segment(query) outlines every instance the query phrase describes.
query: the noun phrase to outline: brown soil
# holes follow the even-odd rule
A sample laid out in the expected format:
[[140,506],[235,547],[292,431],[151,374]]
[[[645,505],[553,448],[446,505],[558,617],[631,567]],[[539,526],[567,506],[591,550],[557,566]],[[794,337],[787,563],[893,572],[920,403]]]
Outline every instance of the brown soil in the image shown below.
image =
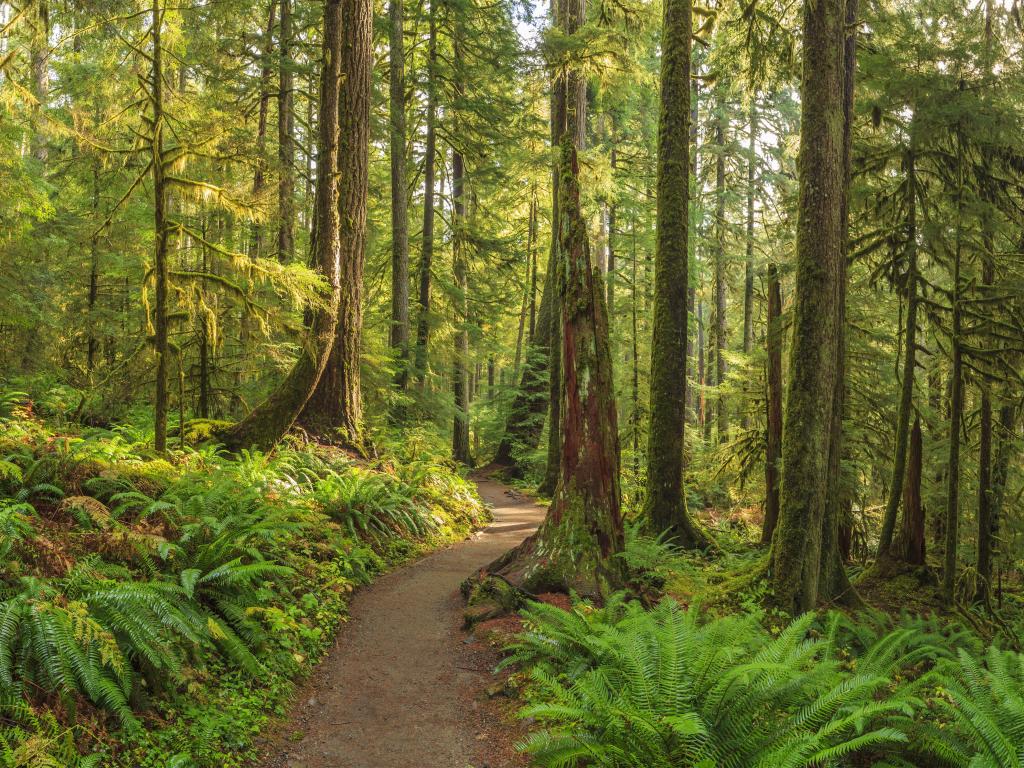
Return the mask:
[[463,580],[529,535],[543,519],[544,510],[526,498],[486,478],[476,480],[482,498],[494,507],[494,524],[467,540],[387,575],[354,596],[350,606],[350,619],[342,628],[334,648],[299,694],[288,720],[264,750],[263,768],[510,768],[526,765],[511,744],[523,736],[522,730],[507,723],[515,702],[502,696],[489,697],[501,686],[492,671],[499,656],[495,647],[461,631],[463,605],[458,589]]

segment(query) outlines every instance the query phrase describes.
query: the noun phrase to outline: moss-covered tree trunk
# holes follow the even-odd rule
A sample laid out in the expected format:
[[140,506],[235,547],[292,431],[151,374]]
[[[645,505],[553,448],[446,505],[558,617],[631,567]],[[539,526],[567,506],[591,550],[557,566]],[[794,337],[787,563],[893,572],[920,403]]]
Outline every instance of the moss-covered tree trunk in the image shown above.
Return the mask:
[[903,376],[898,414],[895,451],[888,499],[883,519],[878,553],[881,558],[889,554],[895,529],[900,498],[903,491],[916,369],[918,296],[917,291],[918,273],[917,252],[916,189],[916,166],[914,152],[912,147],[906,154],[905,163],[907,171],[907,232],[906,255],[907,266],[906,281],[907,303],[904,334],[904,353]]
[[725,239],[726,235],[726,222],[725,203],[726,191],[725,136],[726,109],[722,87],[716,91],[716,105],[718,112],[715,125],[716,167],[715,178],[716,209],[715,220],[714,309],[715,368],[716,400],[716,416],[719,443],[728,441],[729,427],[728,405],[725,398],[723,387],[727,370],[727,364],[724,353],[727,346],[727,272]]
[[466,464],[471,464],[469,432],[469,420],[470,390],[468,368],[469,353],[468,310],[468,266],[466,262],[465,244],[464,165],[463,155],[458,150],[454,150],[452,160],[453,241],[453,256],[455,299],[457,315],[455,319],[456,327],[454,336],[453,385],[454,406],[452,452],[454,460]]
[[389,342],[397,358],[396,386],[404,391],[408,382],[410,324],[409,305],[410,292],[408,210],[408,192],[406,174],[405,58],[404,51],[404,0],[389,0],[388,8],[389,34],[389,132],[391,187],[391,326]]
[[269,397],[242,420],[219,437],[230,450],[246,447],[271,448],[291,428],[314,391],[325,367],[334,342],[341,292],[339,253],[339,216],[337,195],[339,94],[341,59],[341,0],[325,0],[323,34],[323,62],[321,73],[318,122],[318,156],[314,212],[316,223],[311,244],[311,260],[328,284],[330,291],[324,302],[313,311],[308,336],[303,342],[299,356],[288,375]]
[[417,383],[421,388],[425,386],[428,363],[428,352],[430,328],[431,274],[434,246],[434,206],[436,149],[437,83],[437,0],[429,0],[429,23],[427,65],[427,106],[425,120],[423,223],[421,236],[422,240],[421,254],[418,269],[418,297],[414,376]]
[[772,263],[768,268],[767,364],[766,378],[767,382],[766,408],[767,442],[765,461],[765,485],[766,489],[765,510],[761,540],[763,544],[770,544],[778,520],[780,499],[780,469],[782,437],[783,399],[782,362],[783,330],[781,320],[782,304],[781,287],[777,267]]
[[[261,54],[260,95],[257,113],[256,155],[252,189],[253,198],[257,200],[262,193],[265,183],[265,174],[267,165],[266,144],[273,59],[273,42],[277,4],[277,0],[271,0],[267,14],[267,21],[263,34]],[[249,252],[250,258],[258,258],[263,253],[263,229],[260,222],[252,222],[250,231]]]
[[292,36],[292,0],[280,0],[279,50],[278,134],[278,155],[279,173],[278,196],[278,258],[284,262],[291,261],[294,255],[295,183],[294,161],[295,157],[294,120],[294,63],[291,56]]
[[169,228],[167,222],[167,187],[164,170],[163,133],[165,125],[164,110],[164,79],[162,33],[163,9],[159,0],[152,0],[152,13],[151,99],[152,107],[151,162],[153,179],[155,252],[154,260],[155,305],[154,310],[154,342],[156,358],[154,416],[154,449],[162,454],[166,449],[169,398],[168,386],[169,344],[168,293],[169,275]]
[[706,539],[689,518],[683,484],[683,466],[686,395],[689,233],[690,45],[692,22],[690,0],[664,0],[661,73],[661,104],[658,134],[657,197],[657,228],[651,372],[647,486],[644,511],[649,525],[658,533],[665,531],[683,547],[706,546]]
[[818,595],[829,458],[839,345],[837,290],[842,253],[843,131],[843,65],[845,5],[844,0],[807,0],[803,10],[804,57],[801,93],[801,137],[798,161],[799,185],[793,334],[787,407],[784,419],[782,477],[779,521],[773,539],[769,576],[776,601],[785,610],[796,613],[814,608]]
[[920,415],[916,415],[909,437],[909,444],[903,492],[903,513],[900,526],[894,538],[890,551],[891,556],[899,561],[914,565],[924,565],[926,553],[925,530],[925,515],[922,500],[921,486],[923,465],[923,441]]
[[346,444],[359,447],[364,443],[360,376],[364,261],[366,241],[371,93],[373,6],[371,0],[341,0],[342,28],[338,166],[339,248],[341,291],[335,335],[327,365],[313,394],[307,403],[301,417],[302,423],[312,431],[325,436],[338,437]]
[[[616,556],[623,548],[618,435],[603,281],[591,262],[586,221],[581,212],[577,144],[585,115],[586,101],[582,75],[571,66],[566,77],[566,117],[560,141],[559,216],[560,229],[556,283],[560,294],[561,344],[561,433],[557,485],[547,517],[538,532],[494,563],[490,569],[529,589],[573,589],[588,595],[604,594],[625,584],[624,562]],[[584,11],[582,0],[569,0],[558,18],[564,31],[571,35],[581,26]]]

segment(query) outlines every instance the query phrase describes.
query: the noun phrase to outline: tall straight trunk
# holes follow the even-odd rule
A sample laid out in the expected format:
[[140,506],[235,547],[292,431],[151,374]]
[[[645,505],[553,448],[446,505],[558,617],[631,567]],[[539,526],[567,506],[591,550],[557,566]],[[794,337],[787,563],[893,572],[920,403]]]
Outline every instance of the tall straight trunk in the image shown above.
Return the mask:
[[[743,348],[745,354],[750,354],[753,344],[754,266],[754,229],[756,162],[756,139],[758,131],[758,116],[756,104],[756,94],[752,94],[751,99],[749,125],[747,175],[746,224],[746,240],[744,294]],[[745,416],[744,421],[745,430],[749,425],[749,420]]]
[[291,261],[294,255],[294,154],[294,112],[293,63],[291,57],[292,31],[292,0],[280,0],[279,57],[278,130],[278,150],[279,172],[278,203],[279,224],[278,235],[278,258],[283,262]]
[[897,425],[895,451],[888,500],[884,515],[879,547],[879,557],[889,554],[895,528],[900,499],[903,492],[913,397],[916,366],[918,297],[917,292],[918,269],[917,260],[916,179],[914,151],[912,147],[906,154],[907,180],[907,278],[907,307],[904,334],[904,356],[903,375]]
[[711,390],[716,386],[715,367],[715,333],[711,323],[714,313],[713,296],[707,315],[707,319],[703,326],[704,332],[704,344],[702,348],[705,362],[702,392],[703,423],[703,438],[706,445],[710,445],[712,440],[715,421],[715,412]]
[[855,607],[860,601],[845,570],[852,533],[853,500],[851,492],[842,475],[842,463],[850,460],[849,449],[844,440],[843,424],[848,404],[846,389],[848,257],[850,245],[849,228],[849,194],[852,172],[852,139],[857,41],[858,0],[846,0],[842,57],[842,142],[841,155],[842,177],[840,193],[840,256],[837,267],[835,292],[836,352],[836,375],[831,418],[826,486],[826,503],[822,528],[818,598]]
[[958,553],[960,474],[960,435],[963,410],[964,390],[962,355],[962,288],[961,281],[963,197],[964,191],[964,150],[962,137],[958,135],[957,158],[957,191],[956,236],[954,249],[951,300],[951,384],[949,430],[949,449],[947,473],[947,492],[945,516],[945,546],[942,591],[947,605],[953,605]]
[[[606,301],[608,312],[610,333],[612,337],[613,359],[615,355],[615,319],[614,315],[616,280],[616,257],[615,246],[617,211],[617,206],[614,200],[609,204],[608,217],[607,250]],[[610,155],[610,163],[612,179],[614,183],[617,161],[617,151],[613,144]]]
[[704,441],[708,441],[708,430],[707,426],[708,418],[706,403],[706,382],[705,345],[705,327],[703,298],[697,300],[696,315],[697,330],[696,339],[697,374],[698,393],[697,397],[698,423],[702,426]]
[[688,334],[689,189],[690,51],[692,20],[690,0],[664,0],[657,172],[657,228],[651,370],[647,487],[644,514],[656,534],[665,531],[682,546],[690,548],[705,545],[706,539],[689,519],[683,482],[683,456],[686,402],[686,345]]
[[[531,219],[532,231],[529,237],[530,245],[530,273],[528,277],[529,285],[529,310],[528,341],[533,343],[537,330],[537,300],[538,266],[539,212],[536,190],[534,186],[531,202]],[[517,373],[515,378],[519,378]]]
[[703,420],[700,408],[701,389],[703,384],[701,370],[702,366],[698,365],[699,347],[700,320],[697,316],[698,244],[701,237],[701,227],[699,221],[701,209],[700,203],[701,189],[699,178],[699,99],[700,91],[698,77],[700,65],[696,57],[691,56],[691,79],[689,138],[690,146],[689,193],[689,225],[696,230],[694,237],[688,237],[688,257],[689,261],[687,295],[688,314],[696,319],[692,328],[688,325],[686,352],[689,376],[686,386],[687,418],[691,424],[702,425]]
[[436,146],[435,130],[437,107],[436,83],[437,73],[437,0],[430,0],[427,75],[427,107],[425,123],[424,190],[422,240],[419,277],[417,332],[415,356],[415,379],[420,388],[425,386],[428,361],[429,323],[432,266],[434,242],[434,209]]
[[715,230],[716,244],[714,281],[715,303],[715,376],[718,389],[716,400],[716,417],[719,443],[727,441],[729,429],[728,411],[723,389],[727,368],[724,352],[727,344],[727,298],[725,238],[726,234],[725,205],[725,125],[726,121],[724,95],[719,95],[716,105],[719,112],[716,122],[715,132],[716,156],[716,209]]
[[[624,549],[619,472],[619,446],[603,281],[594,270],[587,237],[587,227],[580,204],[578,145],[585,118],[586,98],[583,75],[571,68],[566,76],[566,116],[560,138],[559,182],[560,236],[557,283],[561,298],[561,444],[558,484],[547,517],[536,534],[491,567],[532,589],[545,588],[573,589],[585,595],[607,594],[625,583],[624,563],[617,555]],[[565,0],[565,13],[558,16],[565,34],[573,35],[584,20],[583,0]]]
[[533,293],[535,293],[535,249],[536,225],[535,218],[536,214],[535,199],[531,197],[528,219],[527,248],[527,272],[520,312],[514,361],[514,378],[518,379],[522,356],[523,345],[527,332],[527,319],[529,315],[529,336],[533,336],[533,327],[535,320],[533,316]]
[[363,422],[360,377],[364,262],[366,243],[371,96],[373,0],[341,0],[341,85],[338,117],[339,137],[338,154],[339,266],[342,286],[335,335],[328,361],[314,393],[307,402],[301,418],[306,426],[321,434],[338,433],[345,443],[360,448],[363,444]]
[[783,398],[782,365],[783,330],[781,321],[782,303],[781,288],[778,271],[772,263],[768,268],[767,373],[766,419],[767,423],[767,447],[765,461],[765,479],[766,491],[765,512],[761,540],[763,544],[770,544],[779,516],[780,494],[780,471],[782,436]]
[[791,614],[812,609],[817,601],[833,413],[840,338],[836,307],[842,253],[843,129],[843,70],[845,0],[807,0],[803,10],[804,59],[801,92],[801,136],[798,160],[799,188],[796,257],[796,285],[793,315],[794,328],[787,402],[783,430],[783,465],[779,520],[773,538],[770,576],[776,602]]
[[391,259],[391,323],[390,344],[398,358],[396,385],[404,390],[408,383],[408,366],[410,327],[409,300],[410,289],[408,211],[408,192],[406,176],[405,58],[404,53],[404,0],[389,0],[388,8],[389,30],[389,106],[391,193],[391,232],[392,236]]
[[[200,418],[209,418],[212,397],[210,351],[210,318],[204,313],[200,316],[199,335],[199,399],[198,410]],[[202,233],[204,242],[200,247],[202,260],[201,269],[204,274],[209,273],[210,268],[209,261],[207,229],[207,222],[204,216]],[[185,432],[182,427],[182,437]],[[205,286],[202,291],[205,295]]]
[[636,224],[635,215],[631,221],[631,349],[630,353],[631,371],[631,400],[630,419],[634,474],[639,474],[641,456],[640,458],[639,438],[642,426],[642,415],[640,403],[639,386],[639,293]]
[[[479,362],[473,388],[470,389],[468,370],[469,356],[469,340],[468,265],[466,259],[466,221],[464,195],[465,175],[463,155],[457,147],[453,147],[452,162],[452,188],[453,264],[456,312],[453,357],[453,384],[454,406],[453,429],[453,460],[470,465],[469,409],[471,392],[474,396],[479,380]],[[453,44],[454,50],[453,63],[456,99],[462,98],[462,42],[456,37]],[[456,120],[455,132],[460,128]]]
[[[273,38],[277,4],[277,0],[271,0],[268,11],[261,56],[260,93],[257,122],[256,153],[256,164],[253,180],[253,197],[258,198],[262,192],[265,184],[266,156],[266,139],[268,119],[272,70]],[[262,253],[263,230],[259,222],[253,222],[251,226],[251,234],[249,255],[253,258],[258,258]]]
[[894,538],[890,552],[898,560],[914,565],[924,565],[926,552],[925,535],[925,518],[921,492],[923,449],[922,429],[920,416],[916,414],[909,438],[909,450],[906,471],[902,489],[904,511],[900,527]]
[[[99,293],[99,275],[100,271],[99,254],[99,232],[94,231],[90,238],[90,270],[88,294],[88,328],[86,369],[91,376],[96,366],[96,356],[99,349],[99,341],[96,329],[97,323],[95,316]],[[93,220],[97,222],[99,216],[100,196],[99,173],[99,157],[94,157],[92,162],[91,175],[91,207]]]
[[321,69],[318,124],[318,157],[316,177],[314,237],[311,242],[311,261],[325,279],[331,290],[326,302],[311,311],[308,336],[302,346],[299,356],[288,375],[269,397],[242,420],[221,435],[222,442],[230,449],[249,447],[270,448],[286,434],[300,414],[316,388],[334,345],[341,294],[339,247],[340,221],[337,190],[339,163],[339,90],[342,54],[341,37],[341,0],[325,0],[323,31],[323,63]]
[[34,16],[30,50],[30,67],[32,95],[36,102],[32,107],[32,127],[30,148],[32,156],[44,169],[48,160],[49,146],[46,134],[46,111],[49,99],[49,44],[50,25],[48,0],[35,0],[33,11]]
[[169,229],[166,222],[167,210],[167,194],[163,156],[164,102],[164,82],[162,36],[163,12],[160,0],[152,0],[152,68],[151,72],[152,104],[152,166],[154,197],[154,221],[155,251],[154,274],[156,299],[154,325],[155,331],[156,377],[154,441],[156,452],[163,453],[166,449],[167,425],[169,401],[168,385],[169,343],[168,337],[169,325],[167,301],[169,276]]

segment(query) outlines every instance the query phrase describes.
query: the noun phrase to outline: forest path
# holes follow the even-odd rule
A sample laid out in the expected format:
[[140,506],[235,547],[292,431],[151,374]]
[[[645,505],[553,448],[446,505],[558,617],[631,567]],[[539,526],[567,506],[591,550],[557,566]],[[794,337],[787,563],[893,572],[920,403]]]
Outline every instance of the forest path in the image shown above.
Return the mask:
[[333,649],[301,691],[279,738],[272,740],[263,768],[510,768],[521,763],[509,754],[507,739],[490,737],[500,726],[480,703],[481,693],[492,681],[493,654],[478,644],[469,645],[461,628],[463,603],[458,589],[463,579],[527,537],[543,519],[545,509],[488,478],[475,478],[481,497],[493,507],[494,523],[470,538],[384,576],[355,594],[349,607],[350,619],[342,627]]

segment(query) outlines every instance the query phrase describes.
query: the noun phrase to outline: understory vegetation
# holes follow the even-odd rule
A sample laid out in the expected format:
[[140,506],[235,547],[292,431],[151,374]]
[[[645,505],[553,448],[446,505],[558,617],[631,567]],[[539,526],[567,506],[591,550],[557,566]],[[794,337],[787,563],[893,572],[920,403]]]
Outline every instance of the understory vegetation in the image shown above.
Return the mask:
[[332,642],[351,591],[387,567],[441,543],[462,538],[487,515],[473,488],[452,468],[412,454],[361,462],[338,450],[294,443],[267,454],[247,451],[233,457],[216,448],[182,448],[157,457],[148,446],[148,435],[129,425],[105,429],[56,429],[36,416],[23,393],[0,392],[0,552],[4,560],[0,592],[0,767],[97,766],[132,768],[215,768],[244,765],[268,716],[283,714],[294,680],[308,673]]

